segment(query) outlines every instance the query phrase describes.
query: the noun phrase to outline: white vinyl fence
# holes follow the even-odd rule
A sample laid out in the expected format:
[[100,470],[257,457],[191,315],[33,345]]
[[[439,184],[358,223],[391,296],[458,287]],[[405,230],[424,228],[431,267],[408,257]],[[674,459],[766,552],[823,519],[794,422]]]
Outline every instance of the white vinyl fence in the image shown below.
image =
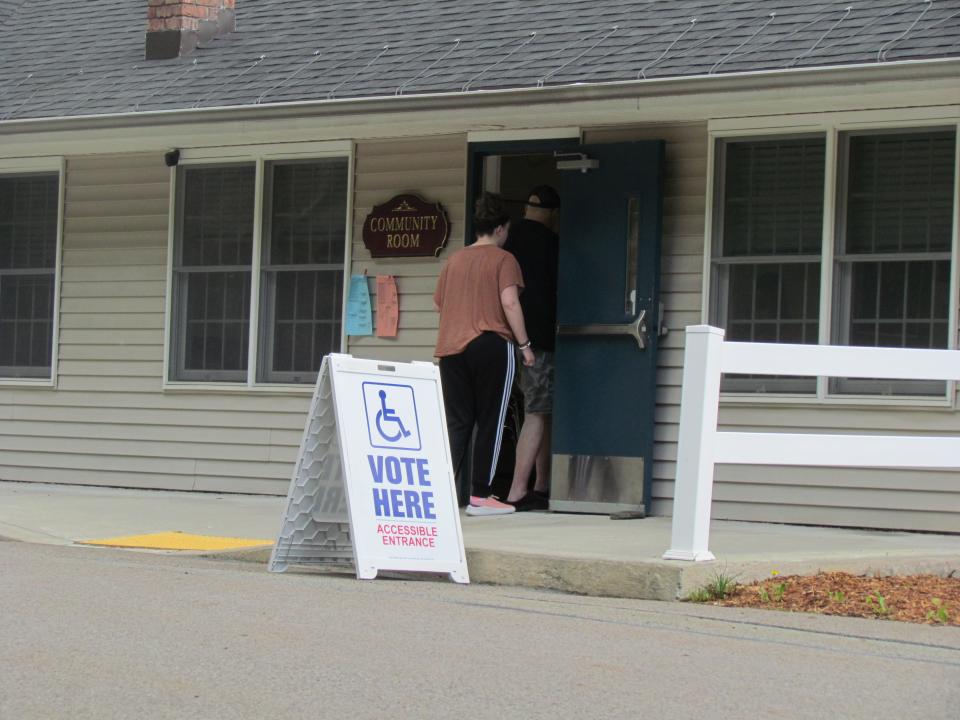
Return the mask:
[[819,434],[718,432],[717,424],[720,383],[722,373],[860,378],[960,380],[960,351],[836,346],[724,342],[724,330],[705,325],[687,326],[681,401],[677,467],[673,511],[671,549],[664,554],[665,559],[702,561],[715,559],[708,548],[714,464],[741,464],[854,467],[960,468],[960,437],[879,436]]

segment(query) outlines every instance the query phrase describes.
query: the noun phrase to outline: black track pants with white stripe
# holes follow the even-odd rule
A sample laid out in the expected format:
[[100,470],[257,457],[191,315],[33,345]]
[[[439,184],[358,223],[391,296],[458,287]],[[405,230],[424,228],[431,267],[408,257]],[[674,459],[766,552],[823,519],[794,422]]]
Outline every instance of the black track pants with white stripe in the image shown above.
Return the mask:
[[515,346],[495,333],[485,332],[470,342],[460,354],[440,358],[439,364],[454,473],[461,471],[475,424],[477,429],[472,461],[471,494],[480,497],[489,496],[500,450],[503,427],[515,371]]

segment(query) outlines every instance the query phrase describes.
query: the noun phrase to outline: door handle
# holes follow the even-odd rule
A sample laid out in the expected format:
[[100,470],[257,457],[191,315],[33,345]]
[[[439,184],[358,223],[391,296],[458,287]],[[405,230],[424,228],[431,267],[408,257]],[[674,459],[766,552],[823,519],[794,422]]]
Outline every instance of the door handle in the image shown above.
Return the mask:
[[646,315],[646,310],[642,309],[636,319],[627,323],[597,324],[567,325],[558,325],[558,335],[579,336],[626,335],[634,338],[640,350],[646,350],[646,335],[647,329],[645,321]]

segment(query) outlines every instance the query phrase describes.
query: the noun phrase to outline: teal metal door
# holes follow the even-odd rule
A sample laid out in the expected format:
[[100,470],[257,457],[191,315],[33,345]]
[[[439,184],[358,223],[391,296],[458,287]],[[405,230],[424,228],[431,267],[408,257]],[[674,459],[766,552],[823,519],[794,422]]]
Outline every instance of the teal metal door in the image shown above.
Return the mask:
[[563,171],[554,415],[551,510],[596,513],[636,511],[649,507],[651,480],[658,334],[663,145],[661,141],[582,146],[576,150],[584,156],[557,164]]

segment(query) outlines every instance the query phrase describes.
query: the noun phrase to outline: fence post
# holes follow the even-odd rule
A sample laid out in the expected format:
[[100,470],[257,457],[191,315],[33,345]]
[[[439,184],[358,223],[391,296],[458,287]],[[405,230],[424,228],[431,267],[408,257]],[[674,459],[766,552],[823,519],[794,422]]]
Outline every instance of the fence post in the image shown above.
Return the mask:
[[708,549],[714,465],[714,451],[717,423],[721,369],[721,356],[724,330],[706,325],[695,325],[686,328],[676,475],[673,509],[671,548],[663,555],[664,559],[706,561],[716,559]]

